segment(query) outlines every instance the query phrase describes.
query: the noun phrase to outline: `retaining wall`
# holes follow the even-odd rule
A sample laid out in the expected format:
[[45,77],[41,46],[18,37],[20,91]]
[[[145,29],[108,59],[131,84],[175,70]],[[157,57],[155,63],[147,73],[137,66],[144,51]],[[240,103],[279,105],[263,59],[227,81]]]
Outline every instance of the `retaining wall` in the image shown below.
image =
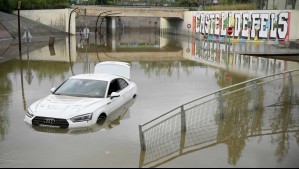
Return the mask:
[[[21,10],[20,12],[20,16],[24,17],[31,20],[47,25],[59,30],[66,32],[68,32],[69,18],[70,13],[72,9],[51,9],[49,10]],[[75,13],[74,13],[71,18],[71,23],[70,32],[73,34],[75,34],[76,30],[75,28],[76,24],[75,17]],[[17,11],[14,11],[15,14],[17,14]]]
[[[299,35],[298,31],[299,24],[298,20],[299,16],[299,10],[251,10],[249,11],[195,11],[185,12],[184,22],[179,28],[186,32],[189,26],[192,33],[199,34],[207,36],[215,36],[224,37],[228,36],[227,33],[227,27],[233,27],[233,33],[230,37],[249,40],[276,40],[274,39],[283,40],[294,40],[299,39]],[[170,26],[166,24],[165,27]]]

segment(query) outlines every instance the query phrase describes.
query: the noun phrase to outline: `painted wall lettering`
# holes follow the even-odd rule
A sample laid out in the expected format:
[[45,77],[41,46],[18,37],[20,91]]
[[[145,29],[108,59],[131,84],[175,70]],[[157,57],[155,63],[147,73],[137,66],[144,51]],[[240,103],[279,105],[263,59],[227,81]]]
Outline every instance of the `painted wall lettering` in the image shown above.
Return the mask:
[[290,26],[289,22],[290,16],[290,12],[286,11],[269,11],[269,13],[263,11],[259,12],[257,11],[247,12],[249,11],[243,12],[222,12],[218,13],[212,12],[200,12],[196,13],[195,20],[196,24],[195,32],[208,36],[213,36],[228,37],[227,30],[228,27],[233,27],[233,34],[229,36],[231,37],[239,39],[255,40],[259,40],[282,39],[287,40],[289,37],[289,30]]

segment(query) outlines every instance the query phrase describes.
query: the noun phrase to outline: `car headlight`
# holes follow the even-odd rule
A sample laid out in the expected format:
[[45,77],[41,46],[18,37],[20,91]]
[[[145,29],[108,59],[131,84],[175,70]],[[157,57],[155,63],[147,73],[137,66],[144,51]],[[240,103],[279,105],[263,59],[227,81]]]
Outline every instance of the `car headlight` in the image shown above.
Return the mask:
[[87,114],[76,116],[70,119],[71,121],[75,123],[76,122],[90,121],[92,118],[92,113],[89,113]]
[[32,113],[32,111],[29,107],[27,110],[26,116],[29,116],[27,117],[31,118],[35,115]]

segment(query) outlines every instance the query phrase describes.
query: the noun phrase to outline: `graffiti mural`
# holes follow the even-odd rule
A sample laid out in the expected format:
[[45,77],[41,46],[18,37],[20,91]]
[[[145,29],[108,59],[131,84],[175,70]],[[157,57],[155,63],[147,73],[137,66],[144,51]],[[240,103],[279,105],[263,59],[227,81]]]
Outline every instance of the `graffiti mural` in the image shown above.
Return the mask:
[[[198,12],[193,18],[195,21],[195,32],[201,34],[204,38],[218,40],[223,40],[228,38],[232,38],[232,40],[237,42],[248,41],[278,41],[288,41],[289,37],[290,21],[291,13],[287,11],[271,11],[267,12],[263,11],[241,11],[231,12],[226,12],[215,13],[207,12]],[[233,33],[229,36],[227,32],[228,27],[233,27]]]

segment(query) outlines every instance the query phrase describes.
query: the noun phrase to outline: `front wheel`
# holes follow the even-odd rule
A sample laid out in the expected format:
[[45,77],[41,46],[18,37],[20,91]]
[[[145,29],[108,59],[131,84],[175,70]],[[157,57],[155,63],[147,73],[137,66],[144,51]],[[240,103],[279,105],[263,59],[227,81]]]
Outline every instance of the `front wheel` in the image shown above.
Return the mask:
[[107,115],[105,113],[101,113],[98,118],[97,120],[97,124],[101,125],[102,124],[105,122]]

